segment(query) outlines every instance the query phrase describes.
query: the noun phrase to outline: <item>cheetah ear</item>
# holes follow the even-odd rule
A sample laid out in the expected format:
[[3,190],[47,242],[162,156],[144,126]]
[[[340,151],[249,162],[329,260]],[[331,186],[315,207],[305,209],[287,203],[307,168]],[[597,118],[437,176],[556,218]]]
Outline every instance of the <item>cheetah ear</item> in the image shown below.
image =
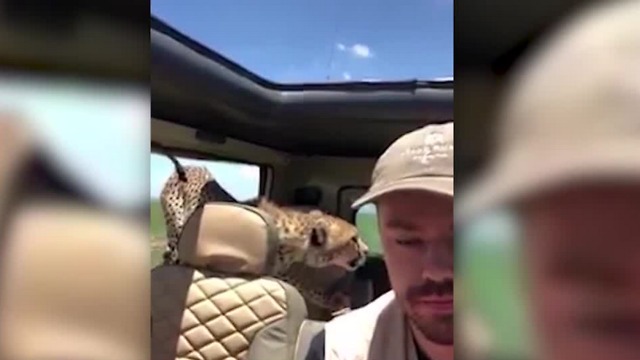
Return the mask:
[[310,235],[309,242],[312,247],[321,247],[325,245],[326,244],[328,235],[326,229],[322,226],[314,226],[311,231]]

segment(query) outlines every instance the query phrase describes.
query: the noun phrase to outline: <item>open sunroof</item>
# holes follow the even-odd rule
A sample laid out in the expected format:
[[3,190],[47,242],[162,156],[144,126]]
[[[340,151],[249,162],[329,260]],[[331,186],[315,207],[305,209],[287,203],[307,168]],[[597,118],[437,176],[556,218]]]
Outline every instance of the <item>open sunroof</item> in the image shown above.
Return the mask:
[[360,0],[345,2],[334,0],[312,2],[292,0],[283,0],[258,6],[256,2],[247,0],[225,1],[193,0],[186,3],[169,0],[154,0],[151,4],[152,14],[187,36],[207,47],[216,51],[252,72],[272,82],[285,84],[362,81],[374,82],[381,81],[434,80],[451,77],[453,73],[453,0],[414,0],[398,4],[391,0]]

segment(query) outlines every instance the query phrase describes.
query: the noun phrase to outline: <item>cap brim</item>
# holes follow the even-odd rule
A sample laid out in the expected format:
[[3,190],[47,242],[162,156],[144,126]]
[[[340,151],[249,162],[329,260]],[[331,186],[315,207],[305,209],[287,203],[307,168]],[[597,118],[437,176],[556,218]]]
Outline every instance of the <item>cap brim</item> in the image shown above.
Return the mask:
[[516,158],[512,157],[507,161],[498,162],[467,191],[463,196],[460,206],[456,208],[456,215],[463,219],[475,216],[489,210],[523,200],[529,197],[566,185],[577,183],[612,180],[619,181],[640,181],[640,143],[636,141],[628,143],[606,144],[602,146],[595,146],[577,151],[562,153],[556,153],[552,156],[537,156],[533,155]]
[[352,208],[355,209],[360,207],[365,204],[373,202],[383,195],[396,191],[413,190],[432,192],[453,197],[454,193],[454,181],[453,177],[421,177],[417,178],[410,178],[392,182],[378,187],[373,187],[366,193],[353,203]]

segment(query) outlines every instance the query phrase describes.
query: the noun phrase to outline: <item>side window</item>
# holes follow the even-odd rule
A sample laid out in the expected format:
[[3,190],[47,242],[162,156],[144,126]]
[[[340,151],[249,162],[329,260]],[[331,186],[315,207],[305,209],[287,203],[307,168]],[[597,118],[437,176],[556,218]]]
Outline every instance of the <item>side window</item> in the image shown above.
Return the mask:
[[374,255],[383,256],[383,251],[379,231],[376,209],[375,205],[371,204],[367,204],[358,209],[355,215],[355,223],[360,235],[367,244],[369,248],[369,254]]
[[351,207],[356,200],[366,192],[367,188],[358,186],[347,186],[340,189],[338,193],[339,205],[339,211],[340,215],[346,218],[353,216],[353,221],[357,228],[361,237],[367,244],[369,248],[369,256],[383,257],[383,250],[381,245],[375,205],[371,204],[365,205],[357,210],[355,215]]
[[[236,162],[194,159],[177,157],[181,164],[186,165],[205,166],[220,185],[239,201],[248,200],[254,198],[260,194],[260,166]],[[161,262],[166,242],[166,231],[164,218],[159,199],[160,194],[167,179],[175,170],[173,163],[164,155],[151,153],[150,158],[150,223],[151,245],[151,261],[153,267]]]

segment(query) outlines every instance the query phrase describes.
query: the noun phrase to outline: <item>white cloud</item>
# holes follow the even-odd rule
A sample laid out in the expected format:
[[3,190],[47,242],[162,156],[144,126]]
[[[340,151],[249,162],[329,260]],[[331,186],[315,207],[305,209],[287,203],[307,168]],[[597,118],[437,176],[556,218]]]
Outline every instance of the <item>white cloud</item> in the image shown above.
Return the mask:
[[351,80],[352,78],[351,74],[348,72],[343,72],[342,77],[343,75],[343,79],[347,80]]
[[368,58],[373,56],[373,54],[368,46],[367,46],[363,44],[355,44],[351,47],[351,51],[355,56],[364,58]]
[[352,55],[359,58],[370,58],[374,56],[374,55],[370,47],[364,44],[357,43],[350,46],[346,46],[345,44],[341,43],[336,43],[336,47],[339,51],[348,52]]

